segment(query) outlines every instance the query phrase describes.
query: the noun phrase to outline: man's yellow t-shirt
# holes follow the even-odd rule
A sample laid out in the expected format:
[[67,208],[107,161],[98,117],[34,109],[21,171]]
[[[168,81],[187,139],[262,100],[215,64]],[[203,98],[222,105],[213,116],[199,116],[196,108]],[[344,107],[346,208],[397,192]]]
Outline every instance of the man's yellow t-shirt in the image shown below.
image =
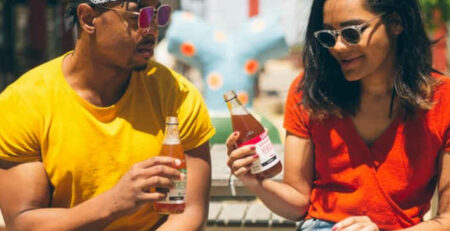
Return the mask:
[[[151,61],[145,71],[133,73],[126,91],[117,104],[107,107],[97,107],[84,100],[67,84],[62,72],[62,60],[67,54],[42,65],[26,73],[0,94],[0,159],[16,162],[42,161],[51,183],[54,188],[52,192],[51,207],[72,207],[112,188],[133,164],[158,155],[164,138],[165,116],[178,115],[181,142],[185,150],[191,150],[208,141],[214,134],[214,129],[211,123],[207,109],[200,94],[190,82],[180,75],[158,63]],[[132,215],[119,219],[109,226],[107,230],[147,230],[155,224],[160,217],[149,204]]]

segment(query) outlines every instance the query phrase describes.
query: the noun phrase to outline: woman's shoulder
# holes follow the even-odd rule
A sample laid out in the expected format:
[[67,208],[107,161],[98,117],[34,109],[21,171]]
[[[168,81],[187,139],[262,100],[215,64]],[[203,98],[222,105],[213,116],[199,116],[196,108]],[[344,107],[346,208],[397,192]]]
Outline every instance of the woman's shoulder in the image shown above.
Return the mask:
[[288,97],[295,98],[297,100],[301,99],[302,93],[301,89],[299,88],[300,84],[301,81],[304,75],[304,72],[300,72],[298,76],[294,78],[294,79],[291,83],[289,88]]
[[442,112],[442,109],[450,114],[450,77],[445,76],[441,75],[442,76],[434,76],[438,79],[438,83],[434,89],[433,95],[433,99],[434,105],[433,109]]
[[442,76],[436,76],[436,78],[438,81],[438,83],[435,89],[434,90],[434,98],[437,100],[450,100],[450,77],[445,76],[441,75]]

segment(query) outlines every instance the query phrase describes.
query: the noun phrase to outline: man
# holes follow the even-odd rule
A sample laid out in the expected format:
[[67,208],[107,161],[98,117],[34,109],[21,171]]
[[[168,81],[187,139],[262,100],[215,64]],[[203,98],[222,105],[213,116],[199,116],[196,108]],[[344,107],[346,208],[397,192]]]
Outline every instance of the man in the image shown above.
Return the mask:
[[[198,230],[202,228],[206,219],[210,181],[210,161],[208,140],[214,133],[205,105],[198,91],[183,77],[162,65],[150,60],[158,35],[157,27],[166,24],[171,11],[157,0],[126,1],[104,0],[72,0],[68,16],[74,16],[78,23],[79,38],[73,51],[31,70],[8,87],[0,96],[0,204],[7,227],[14,230]],[[152,209],[152,202],[164,198],[165,194],[152,191],[155,187],[173,188],[174,180],[186,177],[174,168],[180,161],[173,158],[158,156],[163,139],[165,116],[178,115],[181,142],[186,153],[187,174],[186,205],[184,213],[169,215],[166,221]]]

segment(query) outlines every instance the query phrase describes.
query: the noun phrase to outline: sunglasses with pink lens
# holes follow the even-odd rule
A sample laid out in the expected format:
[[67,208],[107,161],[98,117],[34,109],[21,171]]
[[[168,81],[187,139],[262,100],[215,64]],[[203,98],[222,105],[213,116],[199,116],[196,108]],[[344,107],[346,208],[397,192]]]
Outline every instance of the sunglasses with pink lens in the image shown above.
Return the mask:
[[157,16],[157,24],[162,27],[167,25],[169,21],[171,12],[171,7],[168,5],[163,5],[159,6],[156,10],[154,7],[147,7],[140,9],[139,13],[138,22],[138,26],[141,28],[146,28],[150,27],[155,15]]
[[169,21],[171,13],[172,10],[170,6],[166,4],[162,4],[164,5],[161,5],[157,8],[151,6],[142,8],[137,12],[125,10],[121,10],[113,8],[111,8],[99,5],[95,5],[95,7],[111,10],[116,11],[120,11],[133,14],[138,16],[138,24],[139,28],[146,29],[150,27],[155,16],[156,14],[157,24],[158,26],[162,27],[167,25]]

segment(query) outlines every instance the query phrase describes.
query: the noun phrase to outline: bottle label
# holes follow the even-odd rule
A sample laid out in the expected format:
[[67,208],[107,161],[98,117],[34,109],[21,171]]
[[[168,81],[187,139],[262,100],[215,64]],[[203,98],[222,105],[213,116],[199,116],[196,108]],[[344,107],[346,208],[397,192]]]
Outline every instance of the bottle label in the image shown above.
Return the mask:
[[275,152],[272,144],[269,138],[267,130],[263,132],[263,133],[257,136],[250,140],[239,145],[239,147],[246,145],[254,145],[256,149],[255,150],[259,157],[256,161],[254,161],[251,167],[251,173],[256,174],[264,171],[272,167],[277,164],[280,160],[278,156]]
[[[167,192],[167,196],[163,199],[158,201],[158,203],[163,204],[181,204],[185,202],[185,197],[186,181],[186,177],[182,180],[174,180],[175,187],[169,190],[165,189],[158,188],[155,190],[162,192]],[[187,170],[185,169],[180,169],[178,170],[186,176],[187,176]]]

